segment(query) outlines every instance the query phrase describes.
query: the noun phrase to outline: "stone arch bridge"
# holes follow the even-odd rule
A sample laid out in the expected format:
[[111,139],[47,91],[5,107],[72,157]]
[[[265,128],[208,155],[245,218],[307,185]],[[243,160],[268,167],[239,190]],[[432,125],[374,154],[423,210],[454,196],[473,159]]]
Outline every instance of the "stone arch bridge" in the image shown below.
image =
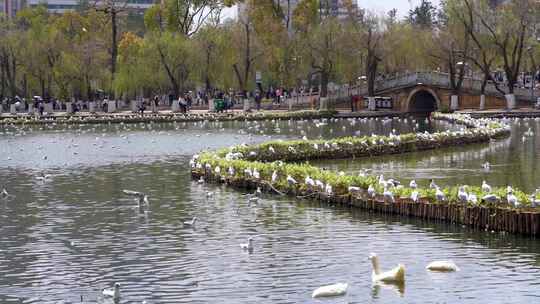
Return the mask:
[[[391,97],[393,101],[391,110],[405,112],[429,112],[444,109],[454,110],[477,109],[505,109],[519,107],[532,106],[536,101],[536,96],[540,97],[540,93],[537,89],[533,92],[529,89],[520,89],[516,88],[514,92],[516,99],[516,104],[508,104],[506,97],[496,90],[493,84],[487,84],[485,91],[485,95],[481,102],[481,89],[482,81],[477,79],[465,78],[459,96],[452,97],[453,93],[450,87],[450,82],[448,74],[435,72],[416,72],[385,79],[376,82],[375,86],[376,96]],[[348,92],[334,92],[333,96],[336,97],[348,95],[354,95],[367,96],[367,89],[365,86],[359,86],[346,89]]]

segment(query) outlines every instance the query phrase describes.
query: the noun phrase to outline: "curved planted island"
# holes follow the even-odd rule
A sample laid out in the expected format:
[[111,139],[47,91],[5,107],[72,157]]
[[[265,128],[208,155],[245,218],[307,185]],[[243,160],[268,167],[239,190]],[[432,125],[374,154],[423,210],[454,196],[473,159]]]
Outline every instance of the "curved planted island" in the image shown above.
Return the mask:
[[[234,187],[249,189],[260,188],[264,191],[313,198],[324,202],[348,205],[380,213],[396,214],[450,222],[488,230],[535,235],[540,233],[540,212],[538,194],[528,195],[516,189],[504,188],[483,189],[480,185],[463,187],[459,185],[443,188],[435,186],[428,188],[418,188],[412,183],[407,186],[399,185],[397,181],[363,174],[357,175],[347,175],[342,172],[333,172],[309,165],[306,161],[320,159],[353,158],[403,153],[474,143],[487,142],[508,136],[511,128],[500,122],[489,119],[474,119],[467,115],[434,113],[433,119],[443,120],[462,126],[458,131],[448,131],[432,133],[416,133],[337,138],[332,140],[309,140],[273,141],[251,146],[243,145],[203,153],[194,156],[191,162],[192,177],[196,179],[202,178],[210,182],[225,183]],[[303,118],[318,118],[312,115]]]

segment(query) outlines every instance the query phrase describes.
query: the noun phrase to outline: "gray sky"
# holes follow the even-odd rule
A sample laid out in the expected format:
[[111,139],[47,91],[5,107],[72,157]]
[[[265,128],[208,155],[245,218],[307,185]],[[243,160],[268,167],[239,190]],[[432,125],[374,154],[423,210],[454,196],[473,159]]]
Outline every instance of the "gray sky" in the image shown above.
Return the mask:
[[[398,15],[403,17],[407,15],[408,11],[413,7],[420,4],[422,0],[362,0],[358,0],[359,7],[365,8],[372,11],[376,13],[384,13],[394,8],[398,9]],[[431,0],[431,2],[438,6],[439,0]]]
[[[357,0],[359,7],[367,9],[377,14],[383,14],[390,10],[394,8],[398,9],[398,16],[402,17],[406,16],[412,5],[412,8],[422,2],[420,0],[361,0]],[[236,7],[235,7],[224,10],[224,16],[229,17],[235,17],[236,13]],[[431,2],[438,6],[439,0],[431,0]]]

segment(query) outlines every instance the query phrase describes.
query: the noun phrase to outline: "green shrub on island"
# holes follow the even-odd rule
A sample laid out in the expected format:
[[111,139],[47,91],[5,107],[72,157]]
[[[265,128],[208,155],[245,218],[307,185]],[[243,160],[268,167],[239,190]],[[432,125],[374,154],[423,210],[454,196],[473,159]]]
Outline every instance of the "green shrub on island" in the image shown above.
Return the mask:
[[[242,145],[196,155],[191,162],[193,174],[230,181],[248,180],[269,185],[282,192],[323,193],[330,195],[358,195],[365,197],[370,186],[380,199],[385,190],[385,183],[381,183],[376,176],[350,175],[321,169],[305,163],[286,163],[290,161],[305,161],[313,159],[330,159],[338,157],[352,157],[406,152],[455,144],[485,141],[508,135],[510,131],[508,126],[490,119],[472,119],[469,115],[435,113],[432,118],[444,120],[467,127],[457,131],[448,131],[433,133],[412,133],[400,135],[391,134],[387,136],[375,135],[370,136],[338,138],[331,140],[308,140],[274,141],[251,146]],[[478,198],[473,202],[465,202],[470,205],[506,208],[517,208],[536,207],[535,198],[519,190],[512,190],[520,205],[512,205],[505,201],[508,193],[508,188],[496,188],[487,193],[479,186],[468,186],[467,191],[470,197]],[[426,188],[415,189],[399,185],[389,187],[396,200],[411,200],[411,196],[416,190],[421,201],[436,204],[465,204],[458,198],[459,186],[447,187],[439,190]],[[498,199],[495,204],[486,199],[487,194]],[[444,200],[439,199],[444,195]]]

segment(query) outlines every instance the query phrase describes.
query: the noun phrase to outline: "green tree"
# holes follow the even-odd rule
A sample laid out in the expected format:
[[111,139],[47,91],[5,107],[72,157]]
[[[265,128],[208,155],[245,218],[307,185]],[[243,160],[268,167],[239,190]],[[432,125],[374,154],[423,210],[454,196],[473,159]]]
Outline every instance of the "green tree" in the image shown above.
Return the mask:
[[409,11],[408,16],[408,21],[413,25],[418,26],[424,28],[431,28],[435,25],[436,11],[436,7],[428,0],[422,0],[420,4],[413,9]]

